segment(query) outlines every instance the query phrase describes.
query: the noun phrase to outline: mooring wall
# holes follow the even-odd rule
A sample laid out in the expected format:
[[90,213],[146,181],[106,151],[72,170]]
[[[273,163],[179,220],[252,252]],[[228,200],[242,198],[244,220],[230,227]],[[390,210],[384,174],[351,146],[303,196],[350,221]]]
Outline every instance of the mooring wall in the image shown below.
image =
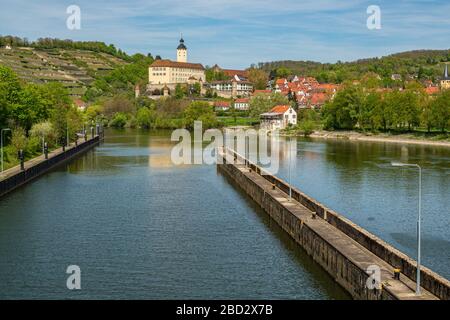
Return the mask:
[[[6,178],[0,177],[0,197],[8,193],[25,184],[56,166],[61,164],[78,155],[88,150],[99,143],[100,137],[97,135],[90,139],[79,143],[75,146],[66,149],[66,151],[59,150],[51,153],[50,152],[47,160],[43,159],[39,161],[32,160],[25,163],[25,170],[20,170],[16,168],[13,168],[5,171]],[[15,171],[13,174],[8,174],[9,170]]]
[[[339,249],[329,244],[311,228],[288,210],[278,200],[274,198],[259,185],[247,176],[234,163],[227,163],[224,158],[224,164],[217,167],[225,173],[254,200],[287,232],[330,274],[356,299],[395,299],[399,298],[388,289],[374,291],[366,289],[367,272],[354,264],[351,259],[342,254]],[[400,269],[402,274],[415,282],[416,276],[416,262],[401,252],[349,220],[296,189],[292,188],[292,198],[324,220],[393,267]],[[444,278],[427,268],[421,266],[421,286],[437,297],[446,300],[450,299],[450,282]],[[267,174],[261,175],[262,169],[230,150],[229,151],[238,159],[271,184],[285,193],[289,194],[289,185],[282,180],[272,175]]]

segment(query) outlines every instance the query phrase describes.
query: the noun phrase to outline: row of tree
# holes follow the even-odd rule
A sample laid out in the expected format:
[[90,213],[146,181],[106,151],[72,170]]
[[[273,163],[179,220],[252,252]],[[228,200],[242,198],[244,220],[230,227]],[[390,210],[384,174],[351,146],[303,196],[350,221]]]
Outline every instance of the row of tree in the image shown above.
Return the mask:
[[270,73],[271,78],[280,77],[284,77],[296,74],[313,76],[320,82],[340,83],[350,80],[360,79],[365,74],[369,72],[376,73],[383,81],[384,87],[393,87],[397,86],[399,81],[391,80],[392,74],[399,74],[404,82],[413,78],[420,80],[428,79],[434,81],[438,79],[442,76],[443,68],[443,63],[450,61],[450,50],[420,50],[400,53],[378,58],[363,59],[351,62],[323,63],[308,61],[278,61],[262,63],[258,63],[258,68]]
[[51,83],[41,85],[21,82],[15,73],[9,68],[0,65],[0,129],[10,128],[12,133],[6,141],[10,143],[11,147],[7,149],[7,160],[9,155],[13,155],[11,159],[14,159],[17,149],[23,149],[29,157],[41,150],[41,143],[42,139],[48,142],[50,147],[62,144],[66,142],[68,136],[70,140],[75,140],[75,132],[80,130],[83,124],[82,117],[77,108],[73,106],[67,90],[60,83]]
[[138,84],[144,85],[148,80],[148,67],[154,61],[153,57],[140,54],[135,54],[130,59],[130,63],[116,68],[105,75],[97,78],[90,86],[85,93],[84,100],[91,102],[107,97],[111,97],[118,94],[124,94],[133,95],[135,85]]
[[352,129],[357,128],[365,130],[384,130],[411,131],[421,127],[426,128],[429,133],[434,129],[444,132],[450,128],[450,90],[443,90],[435,96],[430,96],[426,94],[422,86],[415,82],[411,82],[402,90],[380,90],[379,88],[367,87],[362,84],[356,85],[347,82],[342,90],[338,91],[334,99],[324,105],[322,112],[325,129]]
[[131,98],[124,94],[119,94],[101,101],[97,105],[93,105],[88,108],[86,112],[86,117],[87,121],[102,122],[104,125],[119,128],[129,127],[134,128],[163,129],[192,128],[194,120],[202,120],[204,128],[211,128],[219,125],[212,106],[208,103],[203,101],[192,101],[185,99],[174,97],[162,97],[157,100],[153,100],[141,95],[138,99]]
[[107,45],[103,42],[97,41],[75,41],[68,39],[46,38],[40,38],[35,41],[30,41],[26,38],[22,38],[8,35],[9,36],[0,36],[0,47],[8,45],[15,47],[31,47],[41,49],[68,49],[89,50],[89,51],[105,53],[112,55],[125,60],[129,60],[132,58],[130,56],[120,49],[118,49],[112,44]]

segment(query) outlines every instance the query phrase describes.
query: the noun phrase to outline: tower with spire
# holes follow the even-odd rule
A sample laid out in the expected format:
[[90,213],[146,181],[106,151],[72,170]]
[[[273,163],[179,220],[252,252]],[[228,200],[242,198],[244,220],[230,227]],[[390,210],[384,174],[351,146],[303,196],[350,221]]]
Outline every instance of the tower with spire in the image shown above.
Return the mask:
[[443,77],[441,81],[441,89],[450,89],[450,79],[448,69],[448,64],[445,64],[445,67]]
[[180,40],[178,47],[177,48],[177,62],[187,63],[187,48],[184,43],[184,38],[183,40],[182,34]]

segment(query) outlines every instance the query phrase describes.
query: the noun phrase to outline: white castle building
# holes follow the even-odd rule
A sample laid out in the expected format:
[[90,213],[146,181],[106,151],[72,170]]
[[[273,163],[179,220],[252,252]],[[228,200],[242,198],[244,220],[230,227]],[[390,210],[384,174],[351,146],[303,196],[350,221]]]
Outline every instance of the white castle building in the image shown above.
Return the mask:
[[177,50],[177,61],[167,60],[155,60],[149,67],[149,82],[147,88],[148,93],[157,90],[161,90],[165,89],[174,90],[177,84],[192,84],[197,82],[202,85],[206,80],[205,69],[202,64],[196,63],[191,63],[187,62],[188,55],[188,51],[183,39],[181,37]]

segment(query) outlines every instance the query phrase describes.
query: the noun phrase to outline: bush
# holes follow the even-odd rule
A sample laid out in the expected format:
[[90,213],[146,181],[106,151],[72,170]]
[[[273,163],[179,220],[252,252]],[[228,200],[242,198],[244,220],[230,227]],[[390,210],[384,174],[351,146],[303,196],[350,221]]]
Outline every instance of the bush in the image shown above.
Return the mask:
[[139,127],[144,128],[150,128],[154,122],[154,115],[152,111],[145,107],[139,109],[136,116],[137,124]]
[[315,127],[315,123],[311,120],[302,120],[298,126],[298,127],[305,137],[309,136],[310,135],[314,132]]
[[126,114],[121,112],[117,112],[114,116],[110,122],[110,126],[117,128],[124,128],[127,123],[127,118]]

